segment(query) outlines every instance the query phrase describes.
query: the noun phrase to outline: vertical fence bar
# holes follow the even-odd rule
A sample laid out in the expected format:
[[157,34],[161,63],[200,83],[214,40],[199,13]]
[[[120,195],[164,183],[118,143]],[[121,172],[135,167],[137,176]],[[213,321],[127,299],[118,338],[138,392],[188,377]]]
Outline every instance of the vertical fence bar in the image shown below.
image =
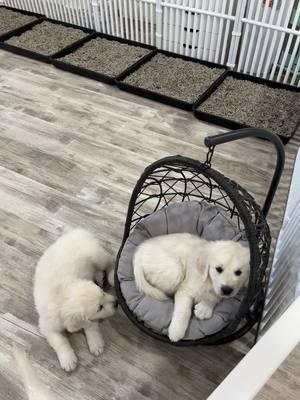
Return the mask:
[[66,21],[71,23],[71,19],[72,19],[70,14],[69,5],[69,0],[65,0],[63,5],[66,19]]
[[[209,34],[210,34],[211,24],[211,16],[207,15],[206,16],[206,26],[205,31],[204,46],[202,59],[207,60],[208,56],[207,57],[208,52]],[[210,10],[212,5],[211,1],[208,1],[207,4],[207,9]]]
[[107,0],[103,0],[104,6],[104,17],[106,24],[107,33],[110,34],[111,34],[111,30],[109,14]]
[[[268,75],[272,60],[272,58],[277,40],[278,34],[279,32],[275,30],[275,31],[276,32],[272,31],[272,39],[271,44],[268,49],[268,52],[263,72],[263,78],[266,79],[267,75]],[[274,22],[275,25],[280,25],[285,7],[283,3],[281,3],[280,9],[277,18],[276,23]]]
[[79,25],[82,25],[83,21],[82,14],[82,12],[80,4],[80,0],[76,0],[76,10],[78,17]]
[[[289,33],[288,40],[288,41],[285,47],[285,51],[283,57],[281,61],[281,64],[277,78],[278,82],[280,80],[282,75],[283,71],[290,49],[294,35],[290,34]],[[291,29],[294,30],[295,30],[300,16],[300,3],[298,3],[298,5],[294,18]]]
[[178,52],[179,38],[179,34],[180,16],[180,10],[177,8],[176,7],[175,14],[175,27],[176,25],[174,39],[174,44],[173,48],[176,53]]
[[19,8],[21,9],[25,9],[26,10],[27,9],[28,11],[28,6],[25,6],[27,5],[22,2],[24,1],[19,0],[18,4],[19,2]]
[[156,26],[155,39],[156,45],[158,48],[162,48],[162,7],[161,0],[156,0],[156,6],[155,10],[156,16]]
[[149,44],[149,11],[149,7],[151,7],[151,4],[144,3],[144,7],[145,23],[145,40],[146,44]]
[[56,3],[57,12],[58,14],[57,19],[63,21],[63,17],[61,5],[60,0],[56,0],[55,4]]
[[140,1],[139,6],[139,11],[140,27],[140,40],[143,44],[144,42],[144,20],[143,9],[143,5],[142,1]]
[[[276,54],[275,58],[273,62],[273,66],[271,71],[269,79],[273,80],[274,78],[274,74],[275,74],[279,58],[282,51],[284,39],[286,34],[285,32],[282,32],[280,36],[280,40],[278,45]],[[286,27],[288,26],[289,21],[291,17],[292,12],[294,3],[294,1],[290,0],[289,4],[289,8],[287,11],[286,17],[285,17],[283,25],[281,23],[281,26]]]
[[[211,35],[209,47],[208,58],[209,61],[212,61],[213,57],[214,49],[216,48],[215,44],[216,44],[215,36],[216,32],[216,26],[217,22],[220,23],[220,19],[219,19],[215,16],[213,17]],[[214,5],[214,9],[212,10],[216,13],[217,12],[219,12],[219,0],[215,0]]]
[[[226,23],[224,39],[222,51],[221,60],[221,64],[225,64],[225,58],[227,51],[227,46],[229,35],[229,28],[231,24],[231,20],[227,19]],[[232,16],[234,2],[233,1],[235,0],[230,0],[228,12],[228,15]],[[229,59],[228,57],[227,62],[228,64]]]
[[[125,28],[125,35],[126,39],[129,39],[130,37],[129,27],[128,20],[128,0],[123,0],[123,3],[124,1],[124,12]],[[119,0],[121,1],[122,1],[122,0]]]
[[247,0],[240,0],[237,5],[236,15],[235,18],[231,35],[232,35],[232,39],[230,47],[229,52],[227,63],[226,65],[230,68],[234,68],[236,64],[239,43],[240,41],[242,29],[242,19],[245,13],[245,11],[247,4]]
[[124,27],[124,23],[123,10],[124,2],[122,6],[122,1],[120,0],[118,0],[119,19],[120,23],[120,31],[121,37],[125,38]]
[[[241,71],[244,65],[246,54],[246,45],[245,45],[248,41],[249,36],[250,32],[250,25],[251,24],[247,23],[246,24],[243,37],[241,50],[239,60],[237,69],[239,70],[237,71]],[[247,13],[247,18],[250,19],[251,19],[254,11],[254,7],[256,2],[256,0],[250,0],[250,6]]]
[[68,22],[68,19],[66,13],[66,8],[65,4],[62,4],[61,0],[60,0],[59,4],[60,10],[61,15],[63,19],[62,20],[66,22]]
[[134,0],[134,19],[135,35],[135,40],[138,41],[139,41],[139,33],[138,22],[139,18],[138,15],[137,0]]
[[67,17],[65,13],[65,5],[64,3],[63,5],[61,0],[59,0],[59,6],[61,18],[63,21],[67,22]]
[[[184,52],[184,46],[183,48],[185,37],[185,33],[184,28],[186,24],[186,12],[184,8],[182,11],[181,9],[181,23],[180,30],[181,28],[179,51],[180,54],[183,54]],[[185,8],[187,4],[187,0],[183,0],[182,3],[182,4]]]
[[40,13],[39,4],[40,3],[36,0],[33,0],[34,11],[38,13]]
[[[251,65],[250,72],[251,76],[253,74],[258,61],[258,56],[260,57],[262,56],[261,51],[261,42],[263,33],[266,33],[264,27],[259,27],[258,37],[255,44],[255,49]],[[268,10],[269,12],[268,7],[270,7],[266,4],[263,5],[264,8],[262,18],[262,22],[265,23],[267,18]]]
[[133,5],[131,0],[129,0],[129,11],[130,27],[130,39],[133,40],[134,40],[134,33],[133,16]]
[[89,0],[85,0],[86,7],[87,21],[87,26],[92,29],[94,28],[93,20],[92,15],[93,15],[91,5],[91,1]]
[[77,7],[76,0],[72,0],[72,9],[74,17],[74,20],[75,24],[79,25],[80,21],[79,20],[79,16],[77,11]]
[[[196,49],[196,45],[197,33],[199,32],[198,27],[199,17],[199,13],[195,13],[194,18],[192,30],[191,49],[191,56],[194,57],[195,57]],[[194,8],[197,9],[199,9],[199,0],[195,0],[194,4]]]
[[[204,18],[203,14],[200,14],[199,34],[198,38],[197,51],[197,58],[201,58],[201,56],[203,52],[202,47],[203,49],[204,37]],[[201,9],[204,9],[204,2],[207,0],[201,0]]]
[[109,0],[108,5],[108,9],[110,22],[111,32],[112,35],[115,35],[115,31],[114,16],[113,9],[112,0]]
[[77,18],[77,16],[75,2],[74,0],[71,0],[71,6],[73,17],[73,23],[78,24],[79,24],[79,22]]
[[22,8],[25,9],[30,10],[28,11],[33,11],[34,7],[32,2],[31,0],[27,0],[27,4],[26,2],[22,3],[24,4]]
[[58,18],[59,20],[59,13],[57,7],[56,0],[52,0],[52,3],[49,3],[50,7],[52,6],[52,10],[53,18],[57,20]]
[[[298,75],[300,71],[300,55],[297,62],[297,66],[296,64],[295,68],[291,81],[291,85],[295,85],[296,84],[296,80]],[[298,85],[299,87],[300,85],[300,80],[299,78]]]
[[[169,38],[168,45],[168,50],[170,51],[174,50],[174,39],[173,37],[174,29],[176,29],[174,22],[174,10],[175,9],[171,8],[169,14],[169,29],[168,40]],[[174,3],[174,0],[171,0],[172,5],[177,3]]]
[[[293,51],[291,55],[290,59],[286,72],[283,82],[286,84],[290,76],[293,64],[294,64],[297,53],[299,49],[300,38],[299,34],[296,39],[296,41],[294,45]],[[299,56],[300,58],[300,53]]]
[[104,33],[107,33],[107,20],[105,18],[105,13],[103,3],[103,1],[107,1],[105,0],[100,0],[99,7],[100,5],[100,15],[101,25],[101,29],[100,31]]
[[46,11],[45,6],[45,0],[39,0],[38,3],[39,1],[40,8],[40,12],[41,14],[45,14]]
[[44,12],[44,13],[48,18],[49,14],[49,11],[48,0],[44,0],[42,1]]
[[61,2],[60,0],[56,0],[57,7],[58,11],[58,20],[60,20],[64,21],[63,9],[62,8]]
[[118,13],[118,9],[117,0],[113,0],[112,4],[111,2],[112,11],[114,16],[114,20],[115,32],[116,36],[120,36],[120,31]]
[[93,14],[94,18],[95,30],[99,32],[104,31],[103,28],[103,24],[101,23],[100,25],[100,21],[99,8],[101,3],[102,5],[102,0],[99,0],[99,2],[96,0],[92,0],[91,7],[92,5]]
[[167,50],[167,36],[168,18],[168,14],[169,10],[168,7],[164,6],[163,11],[163,27],[162,44],[162,48],[163,50]]
[[[246,59],[244,67],[244,71],[246,74],[249,69],[249,64],[252,57],[254,41],[255,39],[257,26],[253,24],[251,33],[249,45],[247,47],[247,52]],[[255,16],[254,17],[254,21],[257,21],[259,17],[261,11],[262,3],[260,3],[258,7],[257,5]]]
[[72,21],[72,17],[70,13],[69,0],[66,0],[65,3],[64,8],[65,6],[65,12],[67,20],[67,21],[71,23]]
[[[220,58],[221,42],[223,34],[224,20],[222,17],[219,23],[217,38],[216,48],[214,60],[215,63],[218,63]],[[224,15],[226,10],[227,0],[223,0],[222,3],[221,13]]]
[[[266,56],[267,47],[269,43],[271,30],[267,28],[267,30],[264,36],[263,41],[262,49],[256,75],[260,77],[262,69]],[[272,6],[272,9],[268,22],[271,26],[274,23],[274,19],[278,5],[279,0],[275,0]],[[275,36],[275,31],[274,34]]]
[[190,11],[188,11],[187,23],[186,30],[185,47],[185,54],[186,56],[190,55],[190,44],[191,30],[191,26],[192,16]]
[[35,12],[39,12],[37,5],[37,1],[36,0],[32,0],[32,7],[33,5],[32,11]]
[[150,6],[150,25],[151,41],[151,45],[153,45],[155,44],[154,33],[154,10],[155,6],[156,5],[152,4]]
[[65,1],[60,0],[60,4],[64,20],[64,21],[68,22],[68,16],[66,10],[66,5]]
[[87,0],[81,0],[82,2],[82,6],[83,10],[85,27],[89,27],[90,26],[88,17],[87,6]]

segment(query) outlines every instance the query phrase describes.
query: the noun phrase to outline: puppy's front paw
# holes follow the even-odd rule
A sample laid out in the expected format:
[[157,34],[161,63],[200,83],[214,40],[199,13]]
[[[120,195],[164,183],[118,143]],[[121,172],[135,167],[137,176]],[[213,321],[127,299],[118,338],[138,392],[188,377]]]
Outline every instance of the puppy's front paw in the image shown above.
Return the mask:
[[102,339],[102,338],[95,336],[91,339],[90,337],[88,340],[88,346],[90,353],[91,353],[96,356],[98,356],[102,354],[104,350],[104,343]]
[[103,342],[99,343],[101,342],[97,343],[93,343],[89,344],[89,350],[93,355],[98,356],[102,354],[104,350],[104,344]]
[[168,334],[170,341],[175,342],[179,341],[180,340],[184,337],[185,332],[182,328],[181,326],[174,324],[176,323],[171,323],[168,330]]
[[77,358],[75,354],[76,353],[63,353],[59,355],[59,361],[62,368],[63,369],[68,372],[72,371],[76,368],[77,364]]
[[198,319],[202,320],[211,318],[213,313],[213,309],[205,303],[203,302],[199,302],[201,303],[196,304],[194,308],[194,314]]

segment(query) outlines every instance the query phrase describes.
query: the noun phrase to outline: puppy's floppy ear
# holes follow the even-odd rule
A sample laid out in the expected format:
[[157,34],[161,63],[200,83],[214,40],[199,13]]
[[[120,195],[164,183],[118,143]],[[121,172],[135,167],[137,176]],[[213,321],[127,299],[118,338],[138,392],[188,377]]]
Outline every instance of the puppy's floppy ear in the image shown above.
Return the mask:
[[89,317],[91,315],[97,310],[99,303],[100,296],[102,292],[100,288],[91,281],[77,280],[76,282],[72,282],[64,288],[63,299],[62,298],[60,313],[65,329],[71,333],[79,330],[83,328]]
[[75,332],[83,328],[84,323],[85,321],[83,317],[80,313],[72,312],[74,313],[70,313],[64,320],[64,326],[67,331],[71,333]]
[[63,303],[61,307],[61,317],[65,328],[68,332],[72,333],[82,329],[83,326],[85,321],[85,315],[82,311],[81,308],[78,303],[77,299],[71,296],[66,299]]
[[201,277],[204,283],[207,280],[208,276],[209,269],[209,265],[206,259],[202,256],[198,256],[196,259],[196,262],[197,268],[201,275]]

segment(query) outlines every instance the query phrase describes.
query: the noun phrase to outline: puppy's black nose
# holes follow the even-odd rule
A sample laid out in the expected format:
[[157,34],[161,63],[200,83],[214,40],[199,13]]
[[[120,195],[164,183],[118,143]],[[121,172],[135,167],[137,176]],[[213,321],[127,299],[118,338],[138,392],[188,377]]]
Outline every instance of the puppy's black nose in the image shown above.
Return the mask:
[[222,293],[226,296],[228,296],[233,292],[233,288],[229,286],[222,286],[221,289]]
[[114,308],[117,308],[118,304],[118,302],[116,299],[113,304]]

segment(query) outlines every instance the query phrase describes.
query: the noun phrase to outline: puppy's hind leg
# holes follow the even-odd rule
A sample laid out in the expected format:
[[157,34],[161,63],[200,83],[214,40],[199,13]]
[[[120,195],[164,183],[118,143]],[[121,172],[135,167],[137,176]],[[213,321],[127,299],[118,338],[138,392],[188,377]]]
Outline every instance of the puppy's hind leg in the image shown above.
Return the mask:
[[72,371],[76,368],[77,362],[77,358],[74,351],[71,346],[68,338],[59,332],[42,332],[49,344],[55,351],[59,360],[61,366],[66,372]]
[[174,302],[174,309],[172,319],[168,330],[168,334],[169,338],[172,342],[176,342],[180,340],[184,337],[186,330],[188,326],[192,311],[193,298],[182,291],[178,291],[175,295]]
[[90,322],[84,329],[85,334],[90,352],[95,355],[99,355],[103,353],[104,347],[104,341],[100,331],[99,324],[96,322]]

